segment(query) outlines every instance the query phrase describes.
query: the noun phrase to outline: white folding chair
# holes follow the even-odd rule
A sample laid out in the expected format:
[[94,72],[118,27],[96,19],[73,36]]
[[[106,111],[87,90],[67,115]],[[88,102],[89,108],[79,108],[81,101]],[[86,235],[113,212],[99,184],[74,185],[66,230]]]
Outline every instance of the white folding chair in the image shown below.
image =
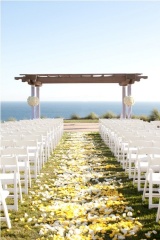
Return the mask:
[[134,177],[134,173],[135,163],[137,156],[137,149],[139,148],[146,147],[150,147],[148,148],[152,147],[153,144],[152,141],[148,141],[143,138],[144,139],[140,138],[138,139],[134,138],[136,139],[133,138],[128,144],[128,152],[126,156],[126,160],[125,171],[128,172],[129,176],[129,178],[133,178]]
[[[158,204],[154,203],[153,202],[153,198],[156,197],[160,197],[160,191],[159,193],[160,187],[159,189],[160,183],[160,171],[155,173],[153,170],[154,169],[149,169],[149,171],[146,177],[146,184],[144,188],[143,200],[145,197],[149,197],[149,209],[151,208],[158,207]],[[149,193],[146,192],[147,186],[147,182],[149,185]],[[155,185],[157,185],[157,189],[156,190]]]
[[34,133],[31,135],[24,135],[22,136],[22,140],[29,141],[33,141],[33,140],[37,142],[38,151],[39,159],[39,163],[40,161],[39,165],[40,169],[43,167],[44,163],[44,158],[45,154],[44,150],[43,145],[42,135],[39,135]]
[[[153,198],[155,198],[160,197],[160,152],[160,148],[154,148],[154,155],[151,156],[148,163],[148,166],[146,174],[145,182],[142,199],[143,201],[147,196],[149,199],[149,208],[158,207],[158,205],[157,203],[153,203]],[[159,157],[157,157],[158,155]],[[148,186],[149,184],[149,188]]]
[[126,167],[126,160],[128,152],[128,148],[129,146],[130,140],[133,136],[133,132],[129,131],[124,132],[124,136],[123,134],[122,136],[119,148],[121,153],[120,152],[121,157],[120,158],[120,162],[122,166],[123,169],[127,168]]
[[6,198],[9,196],[9,192],[8,190],[4,190],[2,187],[2,184],[0,180],[0,211],[4,210],[2,211],[4,211],[4,216],[0,216],[0,221],[6,221],[8,228],[11,228],[11,222],[9,217],[8,210],[6,202]]
[[22,140],[20,141],[16,141],[15,143],[16,147],[18,147],[27,148],[28,152],[29,159],[30,165],[30,170],[33,171],[33,175],[31,171],[31,177],[36,178],[40,171],[40,163],[39,158],[40,160],[39,155],[38,144],[36,140]]
[[31,178],[30,167],[29,156],[28,149],[25,147],[22,148],[18,147],[11,147],[9,148],[3,149],[1,152],[1,156],[17,156],[19,169],[20,173],[21,183],[25,182],[24,183],[24,190],[23,189],[23,185],[22,188],[22,192],[23,190],[27,195],[28,193],[28,186],[31,187]]
[[138,191],[143,191],[143,187],[141,187],[142,182],[144,185],[145,181],[145,173],[147,172],[148,166],[148,162],[154,151],[153,149],[155,148],[151,147],[142,147],[137,149],[137,154],[135,162],[134,175],[133,180],[133,184],[137,183]]
[[154,138],[153,142],[153,147],[157,147],[160,148],[160,138],[159,136],[159,140],[155,140]]
[[13,138],[10,140],[6,139],[2,139],[1,141],[1,145],[2,149],[10,147],[14,147],[15,146],[15,142]]
[[41,129],[43,130],[39,129],[34,132],[36,135],[40,135],[42,138],[42,144],[44,155],[44,162],[48,162],[47,161],[50,155],[50,147],[49,136],[49,132],[47,130]]
[[[22,196],[21,185],[19,168],[18,164],[18,160],[16,156],[12,156],[14,157],[1,157],[0,160],[0,169],[1,167],[0,179],[5,190],[9,190],[10,193],[8,197],[14,198],[14,204],[12,205],[8,205],[8,208],[16,210],[18,210],[18,198],[19,196],[21,203],[22,201]],[[12,189],[11,186],[11,185],[13,185]],[[9,184],[9,188],[8,186]],[[12,193],[14,194],[11,194]]]

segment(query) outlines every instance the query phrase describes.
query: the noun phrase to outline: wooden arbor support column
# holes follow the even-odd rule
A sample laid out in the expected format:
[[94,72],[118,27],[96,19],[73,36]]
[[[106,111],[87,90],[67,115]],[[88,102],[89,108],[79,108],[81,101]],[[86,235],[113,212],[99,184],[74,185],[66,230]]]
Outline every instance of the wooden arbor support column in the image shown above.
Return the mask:
[[[34,97],[35,95],[35,86],[33,85],[31,85],[31,96]],[[32,115],[32,119],[35,119],[35,106],[32,106],[31,109],[32,113],[31,117]]]
[[34,85],[31,85],[31,96],[34,97],[35,97],[35,96],[39,98],[39,104],[37,106],[33,106],[30,108],[32,108],[31,112],[32,110],[32,119],[40,118],[40,87],[38,86],[35,87]]
[[36,118],[40,118],[40,88],[38,85],[36,88],[36,95],[39,99],[39,103],[36,107]]
[[126,117],[126,105],[124,103],[124,98],[126,95],[126,87],[124,86],[122,86],[122,118],[125,119]]
[[[128,106],[128,117],[130,120],[132,113],[132,106]],[[131,96],[132,92],[131,94],[131,84],[127,86],[128,94],[128,96]]]

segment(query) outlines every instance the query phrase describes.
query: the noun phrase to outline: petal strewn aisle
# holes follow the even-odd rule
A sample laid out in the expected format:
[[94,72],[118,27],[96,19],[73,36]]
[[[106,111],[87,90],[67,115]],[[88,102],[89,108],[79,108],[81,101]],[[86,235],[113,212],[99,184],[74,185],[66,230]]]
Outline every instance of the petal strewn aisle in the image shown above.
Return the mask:
[[[51,185],[47,185],[46,198],[42,193],[44,200],[52,197],[51,206],[42,203],[39,209],[45,217],[50,218],[53,224],[44,224],[40,223],[41,229],[39,233],[42,235],[52,232],[51,237],[57,236],[57,239],[104,239],[106,232],[110,233],[110,237],[113,239],[125,239],[125,235],[134,235],[141,228],[141,224],[132,217],[132,208],[128,207],[122,195],[118,193],[117,188],[121,187],[121,181],[116,182],[116,179],[108,178],[107,174],[109,166],[106,165],[106,160],[98,146],[93,140],[92,134],[76,133],[71,133],[67,135],[67,139],[63,143],[63,150],[59,153],[55,154],[55,159],[58,158],[52,164],[54,174],[57,176]],[[43,187],[40,188],[44,191]]]

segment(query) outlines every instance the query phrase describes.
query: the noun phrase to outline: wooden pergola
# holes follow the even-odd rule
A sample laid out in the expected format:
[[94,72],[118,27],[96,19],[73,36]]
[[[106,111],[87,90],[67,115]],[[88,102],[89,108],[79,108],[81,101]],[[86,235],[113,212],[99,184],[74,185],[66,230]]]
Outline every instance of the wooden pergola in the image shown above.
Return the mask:
[[[15,80],[20,80],[27,83],[32,86],[31,87],[31,96],[37,96],[40,100],[40,87],[44,84],[76,84],[97,83],[114,83],[119,84],[122,88],[122,117],[126,119],[126,107],[123,101],[124,97],[127,96],[131,96],[131,85],[135,83],[135,82],[139,82],[142,79],[147,79],[148,77],[149,76],[144,76],[140,73],[120,73],[112,74],[114,73],[108,74],[110,73],[104,74],[106,73],[95,74],[91,73],[93,74],[20,74],[20,76],[19,77],[15,77]],[[39,118],[40,116],[40,104],[37,106],[32,108],[32,118]],[[131,112],[131,107],[127,110]],[[126,89],[127,87],[127,91],[126,93]]]

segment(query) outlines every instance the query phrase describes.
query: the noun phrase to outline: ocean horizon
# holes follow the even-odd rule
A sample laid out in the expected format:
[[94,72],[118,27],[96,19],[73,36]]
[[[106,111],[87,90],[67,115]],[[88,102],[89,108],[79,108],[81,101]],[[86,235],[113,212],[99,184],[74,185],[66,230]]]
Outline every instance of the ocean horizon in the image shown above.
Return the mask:
[[[65,119],[70,119],[73,114],[77,114],[78,115],[82,118],[88,116],[92,111],[100,117],[104,114],[108,112],[112,112],[117,115],[120,115],[122,111],[122,103],[120,102],[102,101],[47,101],[42,101],[40,106],[41,110],[41,116],[50,118],[54,118],[61,117]],[[6,121],[10,118],[15,118],[16,120],[31,119],[31,107],[26,103],[28,102],[16,102],[5,101],[1,102],[1,121]],[[146,116],[150,115],[152,110],[156,108],[159,112],[160,110],[160,102],[136,102],[132,107],[132,115],[146,115]]]

